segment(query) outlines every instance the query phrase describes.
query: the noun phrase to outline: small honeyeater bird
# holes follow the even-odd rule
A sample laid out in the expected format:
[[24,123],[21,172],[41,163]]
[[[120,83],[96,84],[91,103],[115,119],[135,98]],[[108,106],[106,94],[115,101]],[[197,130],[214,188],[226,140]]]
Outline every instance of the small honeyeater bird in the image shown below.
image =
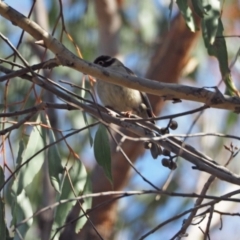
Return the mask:
[[[102,79],[97,79],[96,87],[98,95],[102,103],[106,106],[110,107],[115,110],[121,112],[129,112],[143,118],[149,118],[153,117],[152,107],[151,106],[148,98],[146,93],[140,91],[106,82],[100,80]],[[109,56],[102,55],[98,57],[94,60],[94,63],[106,68],[115,72],[126,73],[130,75],[137,76],[133,72],[117,59]],[[155,160],[161,152],[159,147],[156,143],[150,142],[148,146],[150,148],[152,156]],[[154,133],[150,133],[149,136],[155,136]],[[151,122],[155,122],[151,120]]]

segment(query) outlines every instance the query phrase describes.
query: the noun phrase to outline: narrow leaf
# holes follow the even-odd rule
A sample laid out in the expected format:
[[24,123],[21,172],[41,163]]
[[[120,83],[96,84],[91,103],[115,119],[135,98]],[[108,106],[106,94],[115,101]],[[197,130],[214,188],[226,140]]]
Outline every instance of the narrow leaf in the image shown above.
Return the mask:
[[107,131],[104,125],[100,125],[96,133],[94,141],[94,153],[96,160],[100,166],[102,166],[105,174],[111,183],[112,183],[111,164],[111,157],[110,144],[108,136]]
[[[1,239],[6,239],[7,235],[7,230],[8,232],[5,220],[5,206],[4,199],[0,197],[0,233]],[[4,173],[2,168],[0,165],[0,185],[1,187],[4,183]]]
[[[33,179],[40,170],[44,161],[44,153],[43,151],[34,156],[37,152],[43,148],[44,148],[44,140],[42,136],[42,129],[40,125],[33,126],[25,151],[23,152],[24,147],[23,144],[20,144],[19,147],[18,162],[24,162],[32,157],[33,157],[28,163],[21,168],[19,181],[15,181],[14,186],[18,185],[17,188],[17,193],[21,193],[23,189],[27,187],[33,180]],[[40,117],[38,116],[36,120],[38,122],[40,122]]]
[[[64,175],[63,184],[61,191],[61,194],[58,200],[68,199],[73,198],[75,197],[74,193],[74,191],[78,197],[81,194],[86,194],[85,187],[86,189],[86,183],[88,179],[88,176],[85,168],[81,161],[74,161],[74,165],[68,170],[68,175]],[[65,203],[58,206],[56,210],[55,219],[53,229],[55,229],[58,227],[63,225],[66,220],[67,215],[68,216],[69,212],[76,203],[76,201],[71,201],[66,203]],[[84,200],[84,203],[82,203],[82,206],[85,211],[91,207],[91,201],[89,205],[89,202]],[[78,224],[81,223],[81,227],[86,223],[87,219],[85,217],[78,220]],[[82,214],[82,212],[79,213]]]
[[[84,90],[85,88],[85,77],[82,82],[81,98],[84,99],[86,94],[86,90]],[[88,130],[88,136],[90,145],[92,148],[93,143],[93,139],[91,135],[90,129],[88,127],[87,132]],[[82,111],[84,121],[86,126],[90,125],[88,123],[88,121],[87,116],[85,111]]]
[[203,1],[201,0],[192,0],[192,5],[195,13],[201,18],[202,18],[205,16],[203,15],[207,13],[206,12],[203,5]]
[[197,28],[194,21],[193,15],[191,10],[188,6],[188,2],[185,0],[177,0],[176,2],[182,15],[184,18],[187,25],[192,32],[194,32],[198,29]]
[[[92,193],[92,189],[91,180],[89,176],[87,176],[82,195],[90,194]],[[87,220],[86,216],[85,216],[81,218],[76,222],[75,232],[78,233],[82,228],[85,224]],[[92,204],[92,198],[87,198],[85,199],[84,200],[82,206],[85,212],[86,212],[86,210],[91,208]]]
[[[15,200],[11,205],[13,219],[12,220],[11,225],[15,226],[17,223],[29,217],[33,214],[32,207],[28,197],[27,197],[24,188],[21,193],[16,196],[15,195]],[[24,237],[30,226],[32,225],[33,219],[29,219],[29,221],[25,223],[18,227],[18,232],[24,240]],[[14,239],[21,239],[17,234]]]
[[[63,171],[63,168],[61,162],[62,160],[59,153],[58,146],[55,144],[51,146],[48,151],[48,158],[47,160],[48,164],[48,168],[50,181],[52,185],[56,191],[60,192],[60,186],[61,182],[59,176]],[[49,127],[48,131],[49,141],[50,144],[54,143],[56,141],[54,133],[52,129],[49,121],[47,117],[46,116],[45,122],[46,120],[46,123]]]
[[5,180],[4,173],[4,172],[1,165],[0,166],[0,185],[1,187],[4,183],[4,178]]
[[[207,28],[204,30],[203,28],[203,33],[205,44],[208,50],[209,55],[215,56],[219,62],[219,66],[222,78],[224,80],[226,87],[226,93],[230,95],[236,95],[238,91],[233,81],[231,76],[230,71],[228,64],[228,56],[226,42],[224,37],[223,34],[224,29],[223,26],[221,19],[219,17],[217,27],[216,38],[214,38],[214,42],[213,44],[209,44],[209,40],[207,36]],[[203,23],[203,27],[205,27],[204,22]]]
[[204,41],[207,48],[214,43],[217,33],[219,24],[219,20],[221,13],[220,1],[218,0],[211,0],[205,1],[207,0],[203,1],[203,2],[206,13],[204,16],[202,23],[203,35]]
[[23,158],[23,153],[25,149],[26,145],[25,147],[24,142],[22,139],[19,141],[19,148],[17,158],[16,160],[17,166],[20,166],[22,162]]

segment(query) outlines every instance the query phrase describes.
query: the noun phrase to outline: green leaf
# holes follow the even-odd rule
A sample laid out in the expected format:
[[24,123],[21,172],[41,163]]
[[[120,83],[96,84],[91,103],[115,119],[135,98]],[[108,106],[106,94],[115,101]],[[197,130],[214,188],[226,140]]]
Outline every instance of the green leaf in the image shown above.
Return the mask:
[[[81,88],[82,86],[81,94],[80,94],[82,99],[84,99],[86,94],[85,80],[83,81],[82,82]],[[90,129],[89,128],[87,129],[88,133],[89,142],[91,147],[93,146],[93,139],[91,135]],[[84,121],[86,126],[90,125],[88,123],[88,121],[87,116],[85,111],[82,111]],[[82,100],[81,102],[83,102]]]
[[223,25],[221,20],[219,17],[218,21],[217,36],[217,37],[212,45],[209,45],[208,48],[209,54],[214,56],[218,59],[221,73],[222,75],[223,76],[229,73],[230,71],[228,65],[228,57],[226,43],[225,39],[223,35],[223,31],[224,31]]
[[[92,189],[91,180],[88,175],[86,181],[83,192],[82,196],[83,195],[90,194],[92,193]],[[85,224],[87,220],[88,219],[84,216],[79,219],[78,220],[76,224],[75,231],[76,233],[80,231]],[[83,204],[82,207],[83,207],[85,212],[86,212],[86,210],[91,208],[92,204],[92,198],[87,198],[83,200]],[[84,212],[81,212],[81,216],[83,213]]]
[[25,145],[23,140],[21,139],[19,142],[19,148],[17,157],[16,161],[18,168],[21,164],[23,159],[23,153],[25,149]]
[[[20,176],[18,181],[15,181],[13,188],[15,190],[17,186],[17,193],[21,193],[23,189],[27,187],[33,180],[33,179],[40,170],[44,161],[44,152],[42,151],[35,156],[34,156],[37,152],[43,148],[44,148],[44,140],[42,134],[42,129],[40,125],[33,126],[25,151],[23,152],[24,147],[22,143],[20,143],[19,148],[18,161],[19,163],[22,159],[22,163],[31,158],[32,158],[28,163],[23,166],[22,167],[20,171]],[[35,121],[40,122],[40,116],[39,115]]]
[[[89,182],[87,173],[85,168],[81,161],[74,161],[74,163],[68,171],[70,179],[70,181],[67,175],[64,175],[63,184],[61,191],[61,194],[58,200],[68,199],[73,198],[75,197],[74,193],[75,192],[77,196],[84,194],[87,194],[86,189],[85,191],[87,182]],[[65,203],[58,206],[56,210],[55,219],[53,229],[55,229],[60,226],[61,226],[65,223],[67,215],[69,214],[69,212],[76,203],[76,201],[71,201],[66,203]],[[85,211],[91,207],[91,201],[84,201],[85,202],[81,202],[82,206]],[[86,217],[84,217],[78,220],[78,224],[80,224],[79,228],[80,228],[85,224],[87,220]],[[74,190],[75,191],[73,193],[72,186]],[[82,214],[82,211],[80,211],[80,214]]]
[[4,178],[5,180],[4,173],[4,172],[0,164],[0,185],[1,187],[4,183]]
[[[16,196],[15,194],[15,201],[11,204],[12,216],[13,216],[12,220],[11,225],[15,226],[16,224],[24,219],[29,217],[32,216],[33,213],[31,204],[28,197],[26,196],[24,188],[21,193]],[[17,228],[18,230],[18,232],[22,238],[23,240],[27,231],[32,224],[33,223],[33,219],[31,218],[30,220],[25,223],[21,225]],[[14,239],[20,239],[18,235],[17,233]]]
[[[8,230],[7,229],[6,223],[5,220],[5,206],[4,199],[1,198],[1,195],[0,197],[0,233],[1,239],[6,239]],[[0,165],[0,185],[1,187],[4,183],[4,173],[2,168]]]
[[192,32],[194,32],[198,29],[197,28],[194,21],[193,15],[191,10],[188,6],[188,2],[185,0],[177,0],[176,2],[180,10],[182,15],[184,18],[187,25]]
[[[91,135],[90,128],[88,128],[87,130],[88,132],[88,136],[90,145],[92,148],[93,143],[93,139]],[[84,121],[87,127],[89,125],[88,120],[86,114],[86,112],[82,111]]]
[[102,166],[105,174],[111,183],[112,183],[111,164],[111,155],[110,144],[108,136],[107,130],[104,125],[99,125],[99,127],[96,133],[94,141],[94,153],[96,160],[100,166]]
[[202,24],[203,28],[203,36],[205,44],[205,45],[208,50],[209,55],[215,56],[219,62],[219,66],[222,78],[225,83],[226,87],[226,93],[230,95],[236,95],[236,92],[238,92],[237,88],[236,88],[231,76],[230,71],[228,64],[228,55],[226,43],[223,33],[224,30],[222,22],[220,18],[218,18],[217,21],[217,29],[213,29],[214,33],[217,37],[214,36],[214,41],[212,45],[211,42],[210,37],[213,37],[213,33],[209,35],[208,34],[208,28],[206,24],[208,23],[208,19],[207,21],[204,20]]
[[206,0],[204,1],[203,2],[204,8],[206,12],[203,19],[202,24],[203,36],[205,44],[206,47],[209,48],[209,45],[212,45],[214,42],[218,31],[219,25],[219,21],[221,13],[220,1],[216,0]]
[[[11,190],[12,195],[11,200],[11,206],[13,219],[12,220],[12,224],[14,225],[19,222],[33,214],[31,204],[29,199],[26,195],[25,189],[32,183],[34,178],[40,170],[44,161],[44,153],[42,152],[38,153],[35,157],[34,155],[40,150],[44,147],[44,140],[42,134],[42,129],[40,125],[37,125],[33,127],[27,142],[26,148],[24,145],[24,141],[20,141],[19,145],[19,149],[17,158],[17,162],[18,168],[23,163],[30,159],[32,159],[28,163],[22,166],[16,178],[12,179],[13,183]],[[32,220],[29,220],[28,222],[20,226],[18,229],[20,236],[16,235],[15,239],[19,239],[24,238],[27,231],[32,223]],[[39,115],[35,121],[40,122],[40,116]]]
[[[55,144],[51,146],[48,151],[48,166],[49,176],[51,184],[56,191],[60,192],[60,186],[61,182],[59,176],[63,171],[63,168],[61,162],[62,160],[60,156],[57,144]],[[47,125],[49,126],[48,134],[49,138],[49,142],[50,144],[55,142],[56,141],[55,136],[50,124],[49,120],[46,118],[45,120]]]
[[203,5],[203,0],[192,0],[192,5],[195,13],[201,18],[205,17],[204,16],[205,13],[206,15],[206,12]]

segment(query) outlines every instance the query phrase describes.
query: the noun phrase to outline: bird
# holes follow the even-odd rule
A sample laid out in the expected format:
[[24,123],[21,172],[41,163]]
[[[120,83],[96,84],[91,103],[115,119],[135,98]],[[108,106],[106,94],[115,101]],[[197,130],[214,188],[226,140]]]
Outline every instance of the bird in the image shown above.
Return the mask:
[[[133,89],[126,87],[120,86],[97,79],[96,84],[96,88],[98,96],[103,104],[108,107],[117,111],[122,112],[129,112],[138,116],[142,118],[149,118],[154,117],[151,105],[148,98],[146,93]],[[106,55],[101,55],[95,59],[93,63],[98,65],[109,70],[116,72],[128,74],[133,76],[137,76],[120,61],[116,58],[111,57]],[[150,149],[152,157],[155,159],[160,155],[161,149],[156,143],[150,141],[145,144],[145,147]],[[153,137],[155,134],[150,131],[149,136]],[[155,123],[152,119],[151,122]]]

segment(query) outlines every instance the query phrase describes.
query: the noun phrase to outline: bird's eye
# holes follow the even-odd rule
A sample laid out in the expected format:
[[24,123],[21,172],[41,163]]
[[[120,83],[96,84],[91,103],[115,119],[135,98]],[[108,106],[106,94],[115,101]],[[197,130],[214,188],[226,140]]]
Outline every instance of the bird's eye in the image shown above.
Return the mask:
[[99,65],[103,65],[105,63],[103,61],[99,61],[98,63]]

